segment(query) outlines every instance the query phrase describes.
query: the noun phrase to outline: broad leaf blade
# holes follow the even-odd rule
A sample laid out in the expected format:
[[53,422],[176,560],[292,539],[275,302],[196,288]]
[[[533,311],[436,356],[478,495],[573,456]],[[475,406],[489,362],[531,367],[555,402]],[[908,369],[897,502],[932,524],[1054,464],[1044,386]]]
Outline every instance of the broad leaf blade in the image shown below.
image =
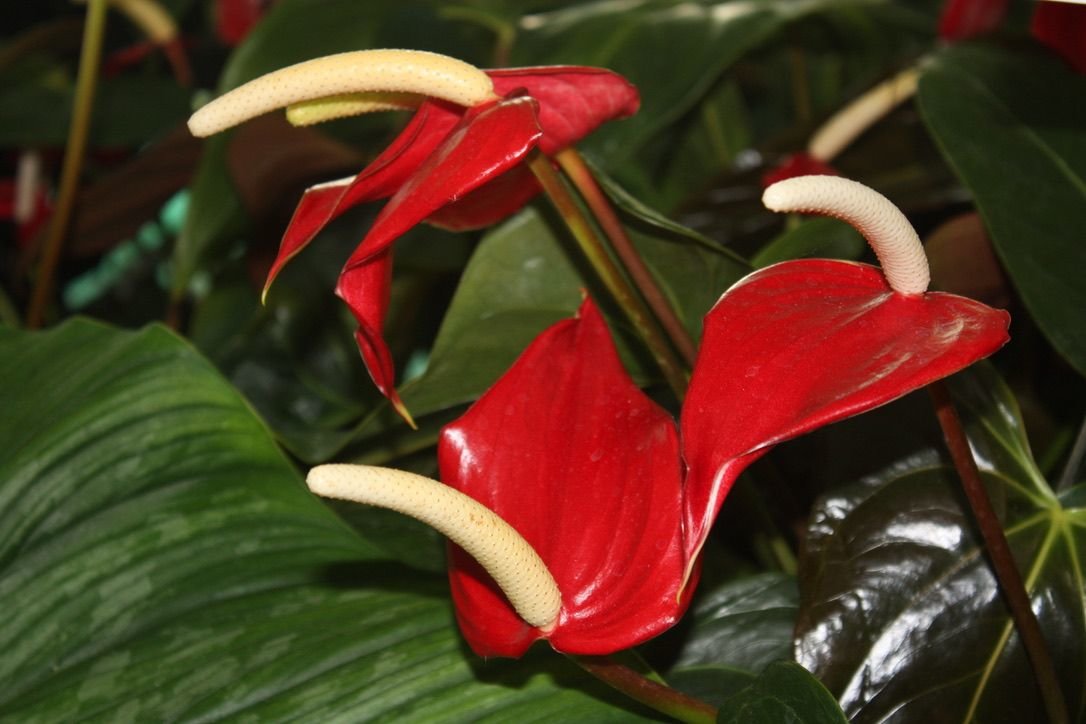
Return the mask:
[[527,715],[625,721],[638,713],[600,702],[600,689],[558,688],[554,680],[573,670],[558,657],[545,655],[518,665],[484,663],[465,655],[440,578],[377,559],[378,553],[312,497],[242,398],[190,347],[159,327],[132,334],[77,320],[47,333],[0,332],[0,397],[6,402],[0,437],[9,453],[0,464],[0,637],[6,654],[0,661],[0,718],[22,721],[217,719],[230,716],[272,720],[514,720]]
[[[1017,639],[968,515],[963,509],[955,473],[931,453],[920,452],[873,478],[826,497],[816,509],[808,538],[809,553],[801,569],[801,610],[796,647],[797,659],[825,682],[854,722],[881,721],[892,715],[913,720],[951,716],[956,721],[1000,722],[1041,720],[1043,710],[1028,661]],[[1086,541],[1086,515],[1080,487],[1057,501],[1037,472],[1025,444],[1013,397],[993,373],[982,365],[951,380],[956,401],[965,416],[972,445],[978,450],[986,485],[1000,514],[1054,658],[1073,721],[1086,712],[1086,618],[1084,612]]]
[[1086,217],[1086,106],[1080,102],[1086,93],[1086,78],[1076,75],[1056,59],[1042,54],[1008,53],[1002,48],[965,45],[942,52],[924,67],[918,95],[924,119],[947,159],[973,194],[996,249],[1021,297],[1050,343],[1081,373],[1086,375],[1086,288],[1081,284],[1082,269],[1086,268],[1086,243],[1082,243]]
[[790,662],[779,662],[769,666],[759,677],[746,688],[724,702],[718,714],[717,722],[740,724],[846,724],[847,720],[829,693],[813,676],[800,665]]

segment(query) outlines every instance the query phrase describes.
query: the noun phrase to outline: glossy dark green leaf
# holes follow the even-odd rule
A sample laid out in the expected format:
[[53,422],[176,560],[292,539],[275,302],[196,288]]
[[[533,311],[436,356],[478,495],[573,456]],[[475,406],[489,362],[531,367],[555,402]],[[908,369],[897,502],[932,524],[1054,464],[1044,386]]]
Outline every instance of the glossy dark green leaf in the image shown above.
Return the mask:
[[718,713],[717,722],[733,724],[846,724],[847,720],[832,696],[819,681],[801,666],[792,662],[779,662],[770,665],[755,681],[723,703]]
[[1004,48],[964,45],[943,51],[925,65],[919,88],[919,102],[925,120],[946,158],[973,195],[1000,258],[1029,311],[1053,346],[1082,374],[1086,374],[1086,288],[1082,283],[1082,269],[1086,268],[1086,247],[1081,240],[1086,223],[1086,108],[1080,101],[1086,94],[1086,79],[1074,73],[1053,56],[1025,52],[1011,53]]
[[379,550],[349,529],[312,496],[242,398],[193,349],[160,327],[126,333],[85,321],[73,321],[44,334],[0,330],[0,392],[5,408],[0,433],[7,454],[0,463],[0,636],[6,654],[0,660],[0,718],[13,721],[254,719],[261,720],[511,721],[527,717],[627,721],[638,716],[598,686],[585,685],[566,661],[542,649],[523,663],[483,662],[466,654],[453,620],[444,579],[380,559]]
[[744,671],[752,677],[771,663],[791,656],[792,633],[798,609],[798,591],[793,577],[777,573],[763,573],[727,583],[707,592],[701,591],[690,614],[693,620],[675,666],[679,668],[714,665],[723,665]]
[[[880,474],[827,496],[816,508],[808,537],[808,553],[800,572],[801,608],[796,647],[797,659],[818,676],[837,697],[853,722],[883,721],[888,717],[919,720],[949,717],[958,722],[1043,721],[1044,715],[1029,663],[1015,636],[1006,610],[963,504],[955,472],[932,450],[907,457]],[[1086,514],[1080,489],[1057,498],[1034,466],[1013,396],[989,367],[977,366],[953,379],[952,390],[962,414],[989,493],[1000,516],[1045,632],[1074,721],[1086,714],[1086,621],[1082,604],[1086,589]]]

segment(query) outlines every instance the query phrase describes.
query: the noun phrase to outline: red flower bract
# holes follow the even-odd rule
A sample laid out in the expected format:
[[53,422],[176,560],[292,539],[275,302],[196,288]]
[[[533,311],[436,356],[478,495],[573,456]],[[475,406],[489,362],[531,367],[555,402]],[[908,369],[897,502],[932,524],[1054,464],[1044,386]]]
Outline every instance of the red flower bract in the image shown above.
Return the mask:
[[805,260],[780,263],[751,274],[729,290],[706,316],[702,343],[682,413],[683,452],[688,466],[683,493],[687,556],[692,559],[701,548],[724,498],[741,471],[777,443],[886,403],[962,369],[1000,348],[1007,340],[1008,314],[962,297],[940,293],[905,295],[892,291],[880,270],[863,264],[826,260]]
[[356,204],[392,197],[344,268],[337,290],[359,321],[358,342],[367,367],[378,387],[407,418],[394,387],[394,368],[381,332],[388,301],[392,241],[423,220],[458,229],[481,228],[513,214],[540,191],[536,179],[520,164],[535,147],[548,154],[563,150],[606,121],[631,115],[640,105],[636,89],[619,75],[603,69],[559,66],[487,71],[502,101],[467,109],[432,99],[424,100],[407,126],[385,151],[356,177],[313,187],[302,198],[289,225],[267,279],[269,286],[285,263],[309,243],[326,224]]
[[634,385],[624,370],[598,310],[586,300],[577,319],[562,321],[539,336],[504,376],[464,416],[444,429],[438,448],[442,480],[487,506],[515,528],[543,559],[561,590],[563,604],[555,629],[547,634],[529,626],[519,617],[480,565],[451,543],[450,580],[459,623],[472,649],[482,656],[520,656],[535,640],[546,637],[558,651],[579,654],[607,654],[639,644],[672,626],[686,610],[693,585],[680,594],[685,562],[681,535],[680,464],[678,435],[673,420]]

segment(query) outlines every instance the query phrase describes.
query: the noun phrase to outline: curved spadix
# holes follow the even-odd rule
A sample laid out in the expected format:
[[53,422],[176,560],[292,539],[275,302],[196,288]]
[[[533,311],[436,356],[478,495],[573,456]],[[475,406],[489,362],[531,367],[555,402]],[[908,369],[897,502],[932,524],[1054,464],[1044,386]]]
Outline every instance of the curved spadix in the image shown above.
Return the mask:
[[318,495],[387,508],[412,517],[436,529],[462,548],[482,566],[498,585],[520,617],[527,623],[547,633],[554,629],[561,607],[561,597],[557,584],[539,555],[519,533],[489,509],[468,496],[435,480],[404,471],[387,468],[344,464],[330,464],[312,468],[307,477],[307,486]]
[[479,104],[495,98],[492,81],[483,71],[465,62],[440,54],[411,50],[366,50],[329,55],[289,66],[259,77],[222,95],[196,111],[189,119],[189,129],[195,136],[208,136],[270,111],[324,98],[359,93],[404,93],[439,98],[465,107]]
[[766,189],[763,195],[763,203],[770,210],[781,212],[801,212],[822,214],[843,220],[858,230],[869,243],[878,258],[887,281],[896,292],[907,295],[916,295],[926,292],[930,279],[930,271],[922,245],[915,230],[901,211],[883,195],[858,182],[835,176],[812,175],[796,177],[777,182]]

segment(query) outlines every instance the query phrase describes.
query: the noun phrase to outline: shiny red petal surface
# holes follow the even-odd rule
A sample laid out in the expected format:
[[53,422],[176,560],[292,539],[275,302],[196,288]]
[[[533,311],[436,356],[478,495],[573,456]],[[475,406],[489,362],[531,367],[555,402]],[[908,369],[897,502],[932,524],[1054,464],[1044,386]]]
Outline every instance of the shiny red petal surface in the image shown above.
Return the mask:
[[1036,3],[1031,22],[1031,33],[1038,40],[1046,45],[1059,55],[1080,74],[1086,74],[1086,5],[1062,2],[1051,2],[1042,0]]
[[997,28],[1006,15],[1009,4],[1008,0],[948,0],[944,6],[938,22],[938,34],[941,39],[952,42],[956,42],[989,32]]
[[540,134],[535,118],[535,103],[529,99],[516,99],[468,111],[459,125],[387,202],[364,239],[349,259],[339,278],[336,293],[347,303],[360,325],[357,338],[367,368],[377,387],[395,403],[394,371],[389,352],[382,336],[383,320],[387,309],[389,289],[388,279],[390,259],[386,253],[395,239],[446,205],[460,198],[512,168],[532,150]]
[[1008,314],[968,299],[939,292],[907,297],[890,291],[880,270],[866,265],[826,260],[805,260],[778,264],[751,274],[728,291],[706,316],[703,340],[683,410],[681,424],[687,471],[684,493],[687,555],[698,552],[726,494],[742,470],[776,443],[884,404],[959,370],[994,352],[1007,341]]
[[284,265],[307,245],[329,222],[356,205],[390,197],[399,190],[438,148],[461,120],[462,110],[450,104],[429,100],[422,103],[403,130],[380,155],[355,177],[312,187],[306,191],[298,205],[281,242],[279,251],[270,271],[265,286],[266,290]]
[[[682,556],[679,445],[673,421],[632,383],[622,366],[598,310],[586,300],[579,318],[558,323],[538,337],[508,372],[464,416],[444,429],[438,448],[442,480],[491,508],[525,537],[545,561],[562,591],[563,606],[556,629],[547,637],[556,650],[579,654],[606,654],[638,644],[672,626],[685,611],[692,585],[679,601],[678,592],[685,560]],[[521,621],[482,569],[458,548],[452,546],[450,579],[459,622],[469,645],[482,656],[519,656],[542,634]]]
[[463,231],[484,228],[500,222],[519,210],[540,192],[541,188],[530,168],[524,164],[518,164],[503,174],[458,200],[443,207],[425,219],[429,223],[453,231]]
[[640,102],[638,89],[623,77],[607,69],[575,66],[546,66],[538,67],[504,69],[487,71],[494,84],[495,92],[503,97],[522,89],[539,102],[539,121],[543,131],[540,147],[543,152],[550,155],[576,143],[605,122],[630,116],[637,112]]

